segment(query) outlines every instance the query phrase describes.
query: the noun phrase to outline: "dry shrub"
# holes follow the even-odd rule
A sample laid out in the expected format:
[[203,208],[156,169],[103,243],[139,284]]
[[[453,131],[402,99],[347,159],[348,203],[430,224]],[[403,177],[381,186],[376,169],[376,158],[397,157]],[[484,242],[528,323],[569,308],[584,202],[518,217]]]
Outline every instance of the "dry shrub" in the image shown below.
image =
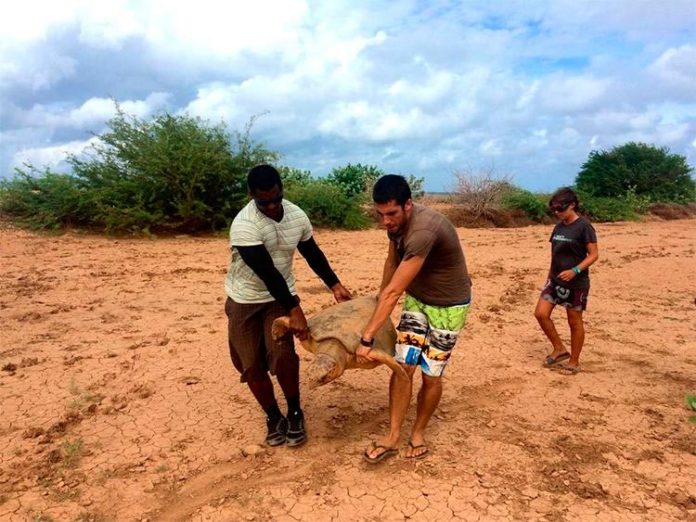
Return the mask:
[[666,220],[687,219],[696,216],[696,205],[691,204],[689,205],[682,205],[666,203],[655,203],[649,207],[649,212],[654,215]]
[[529,218],[523,211],[515,209],[514,210],[486,209],[478,213],[473,212],[471,209],[463,205],[452,205],[440,211],[451,221],[455,227],[474,228],[507,228],[528,226],[538,223]]
[[[455,203],[461,206],[476,219],[480,218],[489,219],[499,211],[504,197],[514,189],[511,175],[499,175],[490,168],[477,173],[473,172],[467,169],[455,172],[454,176],[456,180],[453,197]],[[486,217],[486,213],[491,215]]]

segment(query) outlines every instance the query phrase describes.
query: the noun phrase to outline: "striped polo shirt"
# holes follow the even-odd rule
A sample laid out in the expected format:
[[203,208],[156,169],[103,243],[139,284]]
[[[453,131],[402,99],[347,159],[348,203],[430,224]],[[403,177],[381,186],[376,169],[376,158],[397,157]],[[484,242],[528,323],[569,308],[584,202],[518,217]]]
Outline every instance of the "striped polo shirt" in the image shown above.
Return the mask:
[[264,283],[242,259],[236,247],[245,246],[264,245],[271,257],[275,266],[284,278],[292,295],[296,295],[295,278],[292,272],[293,256],[299,242],[312,238],[312,229],[310,221],[304,211],[284,198],[282,202],[284,213],[283,218],[279,223],[269,218],[259,211],[254,201],[250,201],[235,217],[230,229],[231,261],[225,281],[225,293],[236,303],[262,303],[274,300]]

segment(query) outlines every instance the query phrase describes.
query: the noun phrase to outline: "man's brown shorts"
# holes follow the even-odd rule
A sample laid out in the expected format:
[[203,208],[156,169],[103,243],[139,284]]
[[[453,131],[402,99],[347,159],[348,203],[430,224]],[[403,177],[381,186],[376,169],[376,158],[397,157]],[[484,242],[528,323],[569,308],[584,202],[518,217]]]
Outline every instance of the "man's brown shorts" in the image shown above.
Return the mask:
[[273,321],[278,317],[287,315],[285,309],[276,302],[248,304],[237,303],[228,297],[225,304],[225,312],[228,318],[228,339],[231,358],[234,365],[241,375],[240,382],[257,381],[263,379],[267,371],[275,375],[280,365],[284,365],[285,370],[293,371],[299,367],[299,359],[295,351],[292,335],[288,334],[277,340],[272,339],[271,329]]

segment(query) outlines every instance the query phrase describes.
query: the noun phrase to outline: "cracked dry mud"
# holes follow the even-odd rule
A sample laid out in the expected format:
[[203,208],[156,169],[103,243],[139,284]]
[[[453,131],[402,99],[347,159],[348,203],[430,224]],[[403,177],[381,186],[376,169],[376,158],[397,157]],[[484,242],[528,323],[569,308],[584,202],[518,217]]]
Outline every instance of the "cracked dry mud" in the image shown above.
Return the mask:
[[[42,236],[6,227],[0,231],[0,520],[156,521],[161,520],[401,520],[405,519],[692,520],[696,519],[696,425],[688,424],[683,394],[696,391],[696,287],[693,278],[696,222],[685,221],[598,225],[601,258],[593,272],[583,373],[571,378],[540,367],[548,346],[531,314],[549,263],[548,226],[503,230],[459,229],[474,281],[474,302],[468,326],[458,341],[446,379],[444,397],[429,430],[430,457],[416,462],[397,457],[372,468],[359,457],[366,445],[386,429],[388,369],[349,371],[338,381],[314,390],[302,385],[310,441],[305,447],[268,449],[258,446],[264,435],[264,419],[235,373],[227,354],[222,282],[228,259],[226,238],[113,239],[73,233],[60,236]],[[376,292],[387,242],[383,230],[360,232],[317,232],[316,236],[345,285],[359,295]],[[302,260],[296,261],[299,289],[308,314],[332,303]],[[562,315],[556,314],[565,339],[568,335]],[[305,366],[311,355],[298,351]]]

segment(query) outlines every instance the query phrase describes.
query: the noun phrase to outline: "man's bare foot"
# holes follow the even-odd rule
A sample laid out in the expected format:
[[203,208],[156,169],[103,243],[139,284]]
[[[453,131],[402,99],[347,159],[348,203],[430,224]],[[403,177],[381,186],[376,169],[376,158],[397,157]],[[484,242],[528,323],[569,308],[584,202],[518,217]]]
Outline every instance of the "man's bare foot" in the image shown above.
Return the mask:
[[429,450],[422,435],[417,435],[413,434],[411,438],[405,451],[405,458],[423,458],[428,454]]
[[393,454],[392,450],[397,450],[398,440],[394,441],[388,438],[383,438],[376,442],[372,442],[367,448],[364,453],[365,458],[371,461],[377,461],[382,460],[384,454],[387,453]]
[[368,447],[363,454],[363,459],[367,462],[371,464],[375,464],[380,462],[390,457],[394,456],[398,453],[398,449],[394,447],[389,447],[378,444],[376,442],[372,442]]

